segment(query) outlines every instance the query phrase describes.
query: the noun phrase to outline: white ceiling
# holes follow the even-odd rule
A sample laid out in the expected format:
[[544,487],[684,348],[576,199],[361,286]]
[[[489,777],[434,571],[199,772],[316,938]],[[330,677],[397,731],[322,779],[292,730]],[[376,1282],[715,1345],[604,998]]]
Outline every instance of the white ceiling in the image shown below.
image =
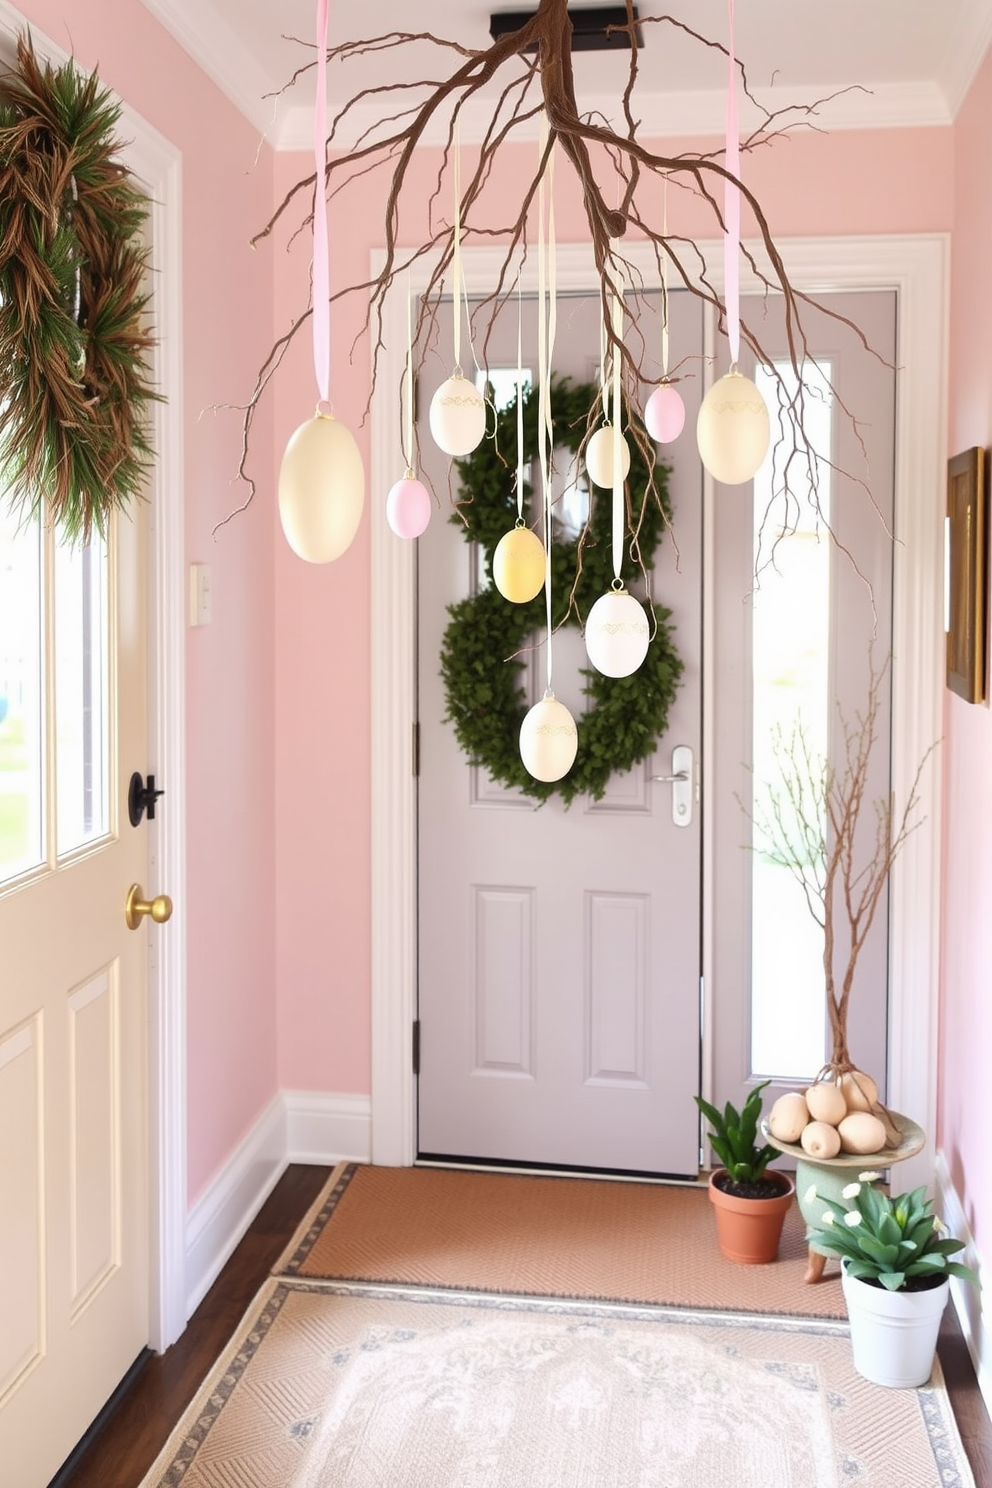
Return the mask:
[[[813,102],[839,90],[848,90],[821,109],[816,122],[829,129],[950,123],[992,39],[992,0],[735,0],[737,49],[760,101],[771,107]],[[312,134],[312,70],[282,97],[274,97],[298,66],[313,59],[315,0],[143,0],[146,5],[260,131],[281,149],[310,149]],[[666,24],[647,25],[637,88],[638,112],[645,135],[723,132],[725,59]],[[524,0],[385,0],[367,7],[330,0],[330,45],[415,28],[475,49],[487,47],[490,11],[531,9]],[[407,45],[329,68],[330,104],[340,103],[363,88],[420,77],[445,77],[461,60],[455,52]],[[581,105],[614,116],[627,69],[622,55],[577,54],[576,77]],[[719,43],[727,40],[728,0],[639,0],[641,17],[670,15]],[[351,120],[353,137],[384,110],[369,102]],[[480,108],[463,119],[462,138],[469,139],[489,112]]]

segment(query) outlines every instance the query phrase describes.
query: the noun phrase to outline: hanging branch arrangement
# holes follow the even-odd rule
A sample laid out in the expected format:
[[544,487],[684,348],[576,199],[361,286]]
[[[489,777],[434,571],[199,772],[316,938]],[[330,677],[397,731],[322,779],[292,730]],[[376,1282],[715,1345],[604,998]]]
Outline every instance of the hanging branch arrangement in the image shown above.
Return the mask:
[[87,541],[93,528],[104,534],[111,513],[140,498],[151,458],[147,404],[156,397],[146,359],[153,341],[146,324],[146,249],[140,238],[148,203],[119,159],[115,131],[121,111],[96,76],[81,74],[71,61],[57,68],[39,64],[29,37],[20,37],[15,68],[0,75],[0,403],[5,411],[0,428],[0,472],[10,505],[29,515],[42,510],[68,541]]
[[[777,730],[772,747],[779,767],[778,780],[768,784],[748,815],[756,831],[754,846],[775,864],[789,869],[800,885],[809,912],[822,933],[826,1002],[832,1037],[831,1056],[816,1076],[816,1081],[833,1081],[848,1093],[853,1085],[856,1101],[883,1120],[889,1145],[898,1144],[899,1134],[878,1098],[876,1081],[854,1064],[848,1045],[847,1021],[858,961],[876,917],[895,860],[918,824],[921,776],[934,746],[922,758],[902,811],[897,814],[891,799],[869,800],[869,767],[882,733],[883,684],[889,668],[871,668],[866,706],[852,721],[839,712],[842,746],[842,762],[835,768],[814,750],[800,721],[789,733]],[[867,811],[874,811],[874,834],[864,826]]]
[[[667,155],[649,148],[639,136],[634,104],[639,71],[638,30],[672,27],[700,45],[723,54],[752,103],[745,70],[726,47],[668,15],[635,18],[631,0],[626,0],[627,24],[608,28],[630,38],[629,69],[614,125],[579,109],[572,59],[572,27],[566,0],[537,0],[533,14],[522,13],[519,29],[503,34],[482,50],[424,32],[398,31],[334,47],[326,54],[340,74],[351,60],[408,51],[419,59],[429,50],[450,67],[446,77],[416,79],[417,65],[401,81],[362,88],[331,119],[323,192],[331,203],[351,185],[368,197],[375,177],[381,178],[383,267],[371,280],[334,288],[331,302],[356,293],[364,299],[372,365],[370,400],[383,347],[383,308],[393,284],[421,259],[431,266],[413,339],[423,345],[439,299],[451,283],[461,242],[474,237],[506,249],[496,285],[473,317],[483,323],[514,290],[541,181],[556,145],[578,176],[608,341],[621,367],[626,397],[636,405],[636,384],[659,382],[648,367],[644,337],[618,337],[610,312],[613,285],[626,283],[628,311],[636,323],[636,301],[644,282],[622,251],[626,235],[648,242],[663,276],[711,306],[728,330],[728,303],[709,278],[705,260],[695,242],[670,231],[652,215],[670,187],[686,189],[707,204],[717,239],[729,235],[741,203],[750,211],[761,243],[760,258],[737,246],[767,292],[781,295],[790,361],[799,370],[807,350],[800,314],[807,297],[792,286],[762,207],[735,167],[728,112],[728,151]],[[486,187],[501,152],[533,126],[543,110],[549,125],[548,143],[532,171],[520,174],[515,218],[498,224],[485,219]],[[469,105],[485,104],[491,113],[469,170],[463,171],[455,214],[438,210],[443,179],[452,163],[458,120]],[[423,216],[422,190],[411,180],[411,167],[427,132],[440,124],[446,140],[422,240],[416,248],[401,247],[406,211]],[[307,307],[268,353],[244,408],[240,474],[251,500],[256,486],[247,468],[253,416],[259,400],[312,310]],[[312,173],[295,183],[254,240],[256,245],[282,224],[292,236],[309,229],[318,175]],[[800,110],[763,111],[763,126],[741,142],[745,154],[815,117],[819,103]],[[778,390],[777,424],[814,463],[801,426],[802,377],[797,388]],[[349,149],[338,144],[357,108],[376,104],[381,119]],[[761,363],[768,363],[757,324],[733,315],[735,335]],[[296,71],[287,88],[313,68],[312,62]]]

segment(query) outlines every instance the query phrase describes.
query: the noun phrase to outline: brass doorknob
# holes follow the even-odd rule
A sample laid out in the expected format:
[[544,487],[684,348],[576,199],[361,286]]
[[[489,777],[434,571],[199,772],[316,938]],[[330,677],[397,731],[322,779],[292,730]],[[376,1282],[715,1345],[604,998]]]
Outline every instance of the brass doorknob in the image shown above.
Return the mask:
[[133,883],[128,892],[125,907],[125,921],[130,930],[137,929],[143,917],[150,916],[155,923],[162,924],[169,920],[172,914],[173,907],[171,899],[166,895],[159,895],[149,901],[143,898],[143,890],[139,883]]

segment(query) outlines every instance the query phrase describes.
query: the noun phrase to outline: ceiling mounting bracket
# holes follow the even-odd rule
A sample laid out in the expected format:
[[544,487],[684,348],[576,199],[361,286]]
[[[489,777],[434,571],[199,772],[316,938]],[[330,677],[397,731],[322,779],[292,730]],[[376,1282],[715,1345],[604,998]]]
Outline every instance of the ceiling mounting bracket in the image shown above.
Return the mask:
[[[568,14],[573,27],[572,52],[599,50],[631,50],[631,39],[629,31],[609,31],[609,27],[626,27],[628,23],[628,12],[625,4],[585,8],[569,7]],[[494,41],[517,30],[537,12],[533,10],[494,12],[490,17],[490,35]],[[642,50],[644,45],[642,27],[636,26],[634,34],[637,49]],[[633,9],[633,18],[636,23],[640,18],[636,5]]]

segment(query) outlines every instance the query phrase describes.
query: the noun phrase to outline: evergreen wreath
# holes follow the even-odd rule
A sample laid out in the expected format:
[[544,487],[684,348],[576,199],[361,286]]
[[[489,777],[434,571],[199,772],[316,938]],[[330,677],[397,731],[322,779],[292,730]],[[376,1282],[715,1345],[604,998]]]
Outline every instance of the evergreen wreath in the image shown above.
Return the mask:
[[[464,526],[465,539],[480,545],[489,582],[473,596],[448,606],[450,620],[441,643],[441,669],[447,704],[447,717],[465,754],[498,781],[542,801],[556,793],[568,804],[581,793],[601,800],[611,774],[626,771],[650,756],[664,731],[683,667],[672,640],[668,610],[652,603],[655,627],[645,661],[633,676],[611,679],[590,668],[582,670],[590,706],[578,721],[578,752],[570,773],[557,782],[537,782],[524,767],[519,753],[519,733],[528,705],[520,677],[526,663],[521,653],[546,625],[545,591],[522,606],[505,600],[492,581],[492,559],[499,540],[516,524],[517,508],[507,463],[498,451],[516,449],[516,402],[497,414],[495,440],[488,438],[467,458],[456,463],[463,495],[451,520]],[[609,590],[614,577],[611,550],[612,494],[597,492],[590,482],[590,516],[582,538],[552,544],[553,625],[579,624],[595,601]],[[667,510],[667,468],[659,464],[654,467],[655,494],[649,491],[650,473],[638,447],[639,440],[630,439],[631,467],[627,483],[628,540],[648,568],[662,534]],[[551,395],[556,443],[576,454],[585,440],[590,410],[599,399],[595,386],[554,378]],[[537,453],[537,396],[531,389],[524,398],[524,460],[533,460]],[[635,521],[631,522],[631,492],[644,493]]]
[[104,534],[110,513],[139,496],[151,458],[147,417],[149,401],[155,398],[145,358],[152,340],[143,320],[149,298],[144,290],[147,251],[139,238],[148,203],[116,156],[114,132],[121,110],[93,74],[85,77],[71,62],[56,68],[38,63],[29,37],[19,38],[16,67],[0,76],[0,405],[0,472],[10,505],[33,515],[43,509],[69,540],[87,539],[93,527]]

